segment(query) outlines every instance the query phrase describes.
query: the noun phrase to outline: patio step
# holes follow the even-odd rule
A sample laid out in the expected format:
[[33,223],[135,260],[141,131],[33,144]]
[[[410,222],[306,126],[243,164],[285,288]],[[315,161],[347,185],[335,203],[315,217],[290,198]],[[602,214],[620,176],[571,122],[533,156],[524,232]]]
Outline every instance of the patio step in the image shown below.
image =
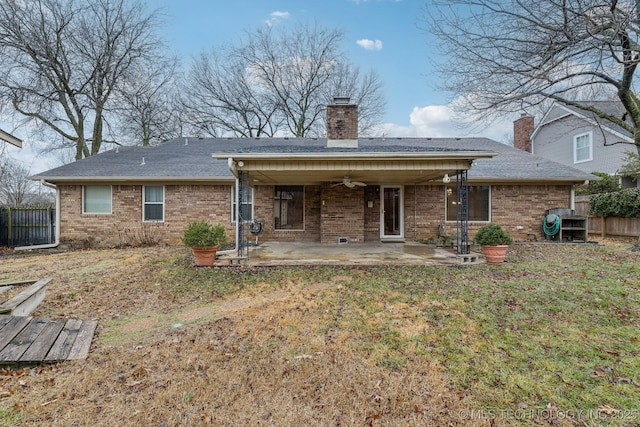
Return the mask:
[[479,262],[479,258],[478,254],[465,254],[461,255],[456,255],[457,261],[460,264],[475,264]]
[[241,257],[235,256],[237,257],[228,257],[220,258],[220,260],[225,261],[227,261],[229,265],[243,265],[247,263],[248,257],[244,256],[239,256]]

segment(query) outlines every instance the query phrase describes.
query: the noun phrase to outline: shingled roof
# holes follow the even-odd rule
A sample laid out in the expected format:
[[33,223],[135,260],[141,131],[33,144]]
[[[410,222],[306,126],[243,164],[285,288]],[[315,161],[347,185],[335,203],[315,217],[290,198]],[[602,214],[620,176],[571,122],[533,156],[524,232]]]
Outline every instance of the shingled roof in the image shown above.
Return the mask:
[[550,181],[581,182],[595,177],[573,168],[550,161],[486,138],[359,138],[358,148],[327,148],[327,138],[179,138],[151,147],[121,147],[35,175],[31,178],[51,182],[112,182],[145,181],[228,181],[235,180],[223,156],[250,154],[287,157],[306,154],[319,158],[338,155],[366,157],[395,156],[437,156],[450,155],[454,158],[457,153],[495,153],[495,158],[477,158],[469,172],[469,180],[514,182],[531,181]]
[[[553,104],[578,117],[582,118],[591,122],[595,125],[601,126],[628,139],[631,142],[634,136],[627,130],[616,123],[598,116],[593,112],[579,108],[573,105],[566,104],[561,102],[556,102]],[[626,113],[624,107],[620,101],[576,101],[583,105],[595,108],[607,115],[619,118],[627,123],[631,124],[631,120]],[[540,126],[546,126],[546,120],[542,119]],[[552,105],[548,113],[553,109]]]

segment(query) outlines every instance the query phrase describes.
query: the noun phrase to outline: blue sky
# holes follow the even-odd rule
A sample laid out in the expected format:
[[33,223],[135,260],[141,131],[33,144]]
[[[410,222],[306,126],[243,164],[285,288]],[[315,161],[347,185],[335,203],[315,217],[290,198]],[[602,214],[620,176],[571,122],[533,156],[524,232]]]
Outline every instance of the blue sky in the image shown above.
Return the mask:
[[239,0],[226,2],[206,0],[162,0],[160,4],[165,13],[165,38],[183,60],[188,61],[191,55],[225,44],[237,42],[245,31],[268,25],[275,27],[309,23],[342,30],[345,34],[343,48],[352,62],[360,67],[362,71],[375,70],[383,80],[388,104],[386,120],[403,125],[409,125],[409,115],[413,106],[439,104],[444,102],[442,95],[434,92],[430,80],[428,35],[418,27],[423,5],[422,0],[322,0]]
[[[341,29],[344,33],[343,49],[349,56],[352,63],[360,67],[362,72],[373,70],[378,73],[383,83],[385,97],[387,102],[383,128],[385,135],[407,137],[486,136],[503,142],[512,128],[511,122],[496,124],[489,128],[461,128],[453,122],[447,104],[450,100],[436,90],[437,81],[430,62],[438,53],[434,42],[422,27],[424,0],[183,0],[148,0],[149,7],[160,9],[162,19],[161,34],[174,54],[180,58],[183,65],[187,69],[194,55],[222,46],[239,42],[245,31],[251,31],[261,26],[289,26],[299,24],[317,24],[324,27]],[[23,150],[8,148],[9,154],[27,164],[34,173],[56,166],[55,162],[35,156],[28,139]],[[14,134],[24,138],[19,128]]]

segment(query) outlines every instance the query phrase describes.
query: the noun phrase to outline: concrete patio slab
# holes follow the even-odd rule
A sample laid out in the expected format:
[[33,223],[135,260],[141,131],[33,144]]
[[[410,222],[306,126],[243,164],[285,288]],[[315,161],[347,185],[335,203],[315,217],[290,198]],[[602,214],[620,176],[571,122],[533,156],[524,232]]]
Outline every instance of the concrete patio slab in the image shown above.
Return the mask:
[[259,266],[292,265],[424,265],[457,264],[459,263],[454,250],[441,248],[416,242],[396,242],[390,243],[376,242],[360,244],[333,245],[316,243],[300,242],[266,242],[249,249],[248,265]]

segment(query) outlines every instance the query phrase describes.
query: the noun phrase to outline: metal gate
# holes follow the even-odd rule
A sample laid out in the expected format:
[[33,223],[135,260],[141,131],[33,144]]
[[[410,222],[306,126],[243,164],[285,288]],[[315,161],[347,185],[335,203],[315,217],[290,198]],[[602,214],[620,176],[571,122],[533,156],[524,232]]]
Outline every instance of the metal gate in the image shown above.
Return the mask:
[[55,219],[56,211],[54,207],[42,207],[38,208],[24,207],[4,207],[0,209],[0,246],[9,247],[27,246],[51,244],[55,242]]

